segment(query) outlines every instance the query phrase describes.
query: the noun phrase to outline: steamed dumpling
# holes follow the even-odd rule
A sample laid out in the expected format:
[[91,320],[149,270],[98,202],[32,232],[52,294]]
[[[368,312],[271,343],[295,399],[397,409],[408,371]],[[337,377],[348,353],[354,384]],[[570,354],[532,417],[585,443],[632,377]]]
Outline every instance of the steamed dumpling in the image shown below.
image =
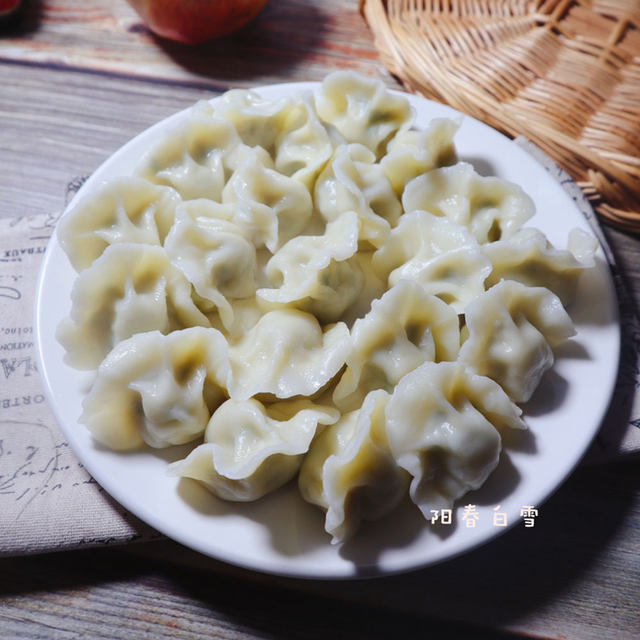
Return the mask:
[[289,305],[311,313],[324,322],[332,322],[338,320],[346,309],[355,301],[363,287],[364,278],[358,262],[353,258],[358,248],[358,218],[356,212],[346,212],[327,225],[323,236],[299,236],[286,243],[267,263],[266,275],[275,288],[264,288],[257,291],[258,298],[273,305]]
[[444,117],[431,120],[425,130],[401,130],[389,143],[386,154],[379,162],[397,195],[401,197],[407,183],[416,177],[434,169],[455,164],[456,160],[456,154],[453,143],[453,138],[460,124]]
[[560,250],[553,247],[542,232],[534,228],[523,228],[507,240],[502,240],[485,245],[483,249],[492,264],[492,270],[486,281],[487,286],[491,286],[503,279],[514,280],[530,286],[544,286],[559,296],[565,305],[570,304],[574,297],[578,278],[585,269],[593,266],[596,242],[594,237],[579,229],[575,229],[570,232],[567,250]]
[[350,71],[338,71],[328,75],[324,80],[317,98],[317,110],[323,121],[336,128],[346,141],[364,145],[373,152],[376,157],[380,157],[385,151],[387,141],[400,129],[409,126],[413,118],[412,110],[406,98],[390,93],[380,80],[365,77]]
[[439,216],[444,216],[456,223],[468,228],[480,244],[510,238],[535,212],[535,207],[530,197],[517,185],[495,177],[481,177],[469,163],[460,162],[453,166],[436,169],[414,179],[407,184],[402,197],[402,204],[405,211],[423,210]]
[[415,280],[429,293],[438,297],[450,305],[459,313],[463,312],[467,303],[485,290],[484,282],[491,270],[491,264],[473,236],[466,228],[451,221],[423,211],[414,211],[402,216],[397,227],[393,229],[387,242],[373,254],[372,265],[379,278],[387,278],[391,287],[402,279]]
[[359,144],[340,145],[316,181],[315,190],[315,206],[326,221],[334,220],[345,211],[356,211],[360,221],[360,239],[378,247],[382,245],[387,237],[391,226],[395,225],[402,212],[402,207],[380,165],[375,164],[375,156],[370,150]]
[[140,178],[121,178],[107,182],[90,194],[74,202],[59,222],[57,228],[58,239],[76,272],[86,268],[110,245],[124,242],[161,245],[173,222],[176,205],[181,201],[179,195],[171,188],[154,185]]
[[435,297],[426,293],[421,286],[411,281],[401,280],[378,300],[373,302],[369,313],[354,323],[351,333],[351,349],[346,360],[347,366],[333,394],[334,402],[343,410],[359,407],[370,390],[381,388],[390,392],[403,376],[426,361],[455,360],[460,344],[459,322],[457,314],[451,307]]
[[160,448],[191,441],[203,434],[213,410],[224,401],[229,370],[227,344],[223,336],[215,329],[194,327],[164,335],[155,331],[136,335],[118,344],[101,364],[91,390],[83,401],[83,412],[80,419],[98,442],[112,449],[133,449],[145,443],[153,447]]
[[339,412],[333,408],[316,405],[306,399],[281,402],[266,406],[254,399],[239,401],[231,399],[223,403],[213,414],[205,432],[204,443],[195,448],[185,459],[172,464],[169,468],[170,475],[193,478],[199,481],[221,499],[236,501],[250,501],[255,500],[283,485],[295,476],[320,425],[333,424],[339,417]]
[[556,295],[544,287],[529,287],[508,279],[497,284],[469,304],[465,312],[465,320],[468,337],[461,348],[459,358],[461,362],[471,367],[474,372],[489,377],[499,383],[515,402],[525,402],[530,399],[545,372],[554,364],[553,348],[575,334],[573,323]]
[[225,183],[229,173],[236,163],[235,156],[239,153],[242,143],[232,124],[224,119],[211,117],[211,105],[203,101],[193,106],[184,125],[169,132],[142,157],[136,169],[138,175],[153,183],[173,187],[186,200],[201,198],[206,198],[219,201]]
[[300,471],[298,482],[301,493],[305,500],[326,510],[325,529],[333,538],[333,544],[343,542],[353,535],[363,520],[375,520],[392,511],[400,501],[407,490],[408,476],[395,462],[389,450],[385,429],[385,409],[389,396],[384,390],[369,393],[361,408],[342,416],[338,422],[324,430],[313,443]]
[[64,360],[72,366],[81,369],[96,368],[111,349],[117,344],[135,334],[155,330],[164,333],[196,325],[209,326],[209,321],[193,302],[191,295],[191,286],[180,270],[171,264],[163,247],[140,244],[121,243],[108,247],[100,257],[77,277],[71,293],[72,304],[69,317],[62,321],[57,332],[57,338],[67,352]]
[[328,132],[320,122],[316,113],[314,97],[309,91],[300,95],[299,101],[288,113],[281,131],[275,141],[275,156],[274,161],[276,170],[285,175],[299,180],[311,191],[318,175],[333,153],[334,144]]
[[253,244],[246,239],[242,229],[230,221],[211,215],[224,206],[205,200],[197,200],[184,203],[176,209],[176,219],[165,241],[165,249],[173,264],[179,268],[201,298],[216,307],[226,328],[231,327],[234,319],[230,300],[245,298],[255,295],[257,273],[256,250]]
[[264,245],[273,253],[290,239],[298,235],[307,224],[312,214],[312,200],[307,188],[299,181],[279,173],[269,166],[270,162],[261,152],[255,150],[247,155],[224,187],[222,194],[222,202],[233,206],[233,222],[243,229],[250,240],[258,247]]
[[411,475],[410,496],[426,518],[431,519],[430,509],[448,508],[459,498],[469,491],[480,487],[497,465],[501,449],[501,431],[507,428],[526,428],[520,417],[521,411],[508,397],[499,385],[488,378],[476,375],[457,362],[426,362],[405,376],[396,387],[386,407],[386,432],[391,453],[397,463]]
[[232,124],[244,144],[250,147],[260,146],[271,154],[278,137],[283,131],[288,116],[293,106],[293,100],[286,97],[274,99],[263,98],[259,93],[251,90],[234,89],[224,93],[212,108],[215,116]]
[[349,342],[349,330],[342,321],[323,331],[316,318],[310,314],[294,309],[268,311],[245,336],[231,345],[230,352],[232,375],[229,387],[230,398],[245,400],[257,394],[268,393],[280,398],[288,398],[299,395],[309,396],[318,391],[334,377],[344,364]]

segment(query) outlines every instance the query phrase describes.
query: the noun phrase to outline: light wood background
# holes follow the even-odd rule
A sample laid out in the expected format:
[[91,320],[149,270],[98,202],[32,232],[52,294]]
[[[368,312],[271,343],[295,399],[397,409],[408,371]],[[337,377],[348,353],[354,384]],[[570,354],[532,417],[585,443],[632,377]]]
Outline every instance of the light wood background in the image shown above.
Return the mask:
[[[580,468],[544,506],[544,515],[532,530],[518,527],[479,550],[444,564],[402,576],[352,582],[290,580],[249,573],[202,557],[169,541],[0,560],[0,637],[5,638],[324,638],[328,636],[361,638],[484,637],[515,634],[549,638],[640,638],[638,603],[640,579],[640,509],[638,464],[618,463]],[[133,135],[179,109],[233,87],[297,80],[317,80],[333,69],[348,68],[383,78],[390,86],[398,86],[381,65],[355,1],[271,0],[258,19],[235,35],[195,48],[164,42],[148,34],[124,0],[25,0],[23,19],[0,26],[0,217],[57,211],[64,206],[66,185],[73,177],[87,175]],[[640,241],[634,236],[607,230],[637,306],[640,299]]]

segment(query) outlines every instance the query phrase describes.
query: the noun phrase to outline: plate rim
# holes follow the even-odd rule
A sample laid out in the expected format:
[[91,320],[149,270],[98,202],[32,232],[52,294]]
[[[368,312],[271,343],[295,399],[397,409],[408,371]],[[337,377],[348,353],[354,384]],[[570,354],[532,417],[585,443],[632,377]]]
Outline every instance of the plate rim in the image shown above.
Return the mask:
[[[219,555],[206,548],[190,535],[169,531],[165,521],[146,508],[140,508],[131,495],[123,494],[99,468],[95,470],[92,458],[87,458],[82,444],[76,437],[74,430],[83,425],[68,425],[57,402],[43,345],[45,322],[43,306],[44,290],[55,250],[61,251],[55,230],[46,248],[38,276],[34,309],[34,320],[36,355],[46,398],[62,433],[68,440],[74,453],[105,491],[134,515],[172,539],[210,557],[253,571],[296,578],[328,580],[382,576],[408,572],[447,561],[487,544],[515,526],[520,521],[514,520],[505,528],[495,528],[475,541],[452,553],[422,562],[395,562],[393,567],[349,566],[342,570],[330,569],[311,574],[305,567],[297,570],[295,566],[278,567],[268,563],[261,565],[247,560],[242,553]],[[538,505],[543,503],[562,486],[581,460],[599,430],[612,398],[618,373],[621,345],[621,331],[618,300],[612,276],[604,262],[601,271],[605,272],[607,291],[611,297],[611,324],[615,334],[615,351],[609,377],[606,381],[607,392],[594,428],[584,446],[575,451],[561,478],[536,501]],[[102,183],[101,175],[110,164],[146,139],[186,118],[191,106],[170,115],[148,127],[126,142],[100,164],[65,207],[63,214],[72,206]],[[459,112],[452,108],[421,97],[388,88],[391,93],[408,98],[413,109],[416,102],[435,105],[438,111],[448,112],[450,116],[483,128],[492,135],[498,135],[520,153],[524,154],[533,162],[540,166],[539,162],[513,140],[483,122]],[[289,82],[257,86],[251,89],[261,93],[290,93],[318,89],[322,82]],[[206,100],[212,104],[220,99],[220,95]],[[549,173],[548,179],[557,182]],[[430,117],[448,117],[439,115]],[[576,213],[580,213],[576,204]]]

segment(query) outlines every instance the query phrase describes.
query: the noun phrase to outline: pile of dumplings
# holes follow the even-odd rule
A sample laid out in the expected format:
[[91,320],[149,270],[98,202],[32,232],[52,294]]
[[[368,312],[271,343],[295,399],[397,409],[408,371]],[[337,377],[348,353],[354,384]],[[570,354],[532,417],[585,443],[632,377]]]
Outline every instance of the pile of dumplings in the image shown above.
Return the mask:
[[81,421],[100,444],[118,450],[194,443],[188,456],[167,466],[169,474],[198,480],[220,498],[233,501],[256,500],[296,478],[302,497],[326,511],[325,527],[335,544],[349,539],[363,520],[374,520],[391,512],[407,493],[428,520],[432,509],[450,508],[464,493],[481,486],[498,464],[504,431],[525,428],[518,403],[527,402],[554,360],[553,349],[576,333],[566,309],[582,271],[593,265],[594,240],[582,231],[571,232],[566,249],[554,249],[541,231],[523,226],[534,213],[533,201],[517,186],[497,178],[479,176],[471,165],[457,160],[453,139],[459,123],[436,118],[423,130],[415,129],[409,102],[377,81],[347,71],[328,75],[318,91],[268,101],[252,91],[232,90],[213,103],[196,103],[186,119],[140,158],[134,175],[111,180],[73,204],[58,224],[58,238],[77,274],[69,314],[56,333],[71,367],[97,372],[84,401]]

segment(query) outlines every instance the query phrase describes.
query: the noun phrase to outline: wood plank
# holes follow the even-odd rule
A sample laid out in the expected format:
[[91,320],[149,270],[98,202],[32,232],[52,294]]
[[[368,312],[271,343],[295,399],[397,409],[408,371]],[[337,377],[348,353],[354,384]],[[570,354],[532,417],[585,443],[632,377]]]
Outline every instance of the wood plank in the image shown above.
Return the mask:
[[220,88],[230,85],[246,86],[291,80],[320,80],[330,68],[345,68],[388,76],[380,63],[367,27],[355,1],[327,0],[318,3],[305,0],[271,0],[254,21],[236,33],[195,47],[176,43],[156,37],[145,28],[136,14],[124,0],[106,3],[99,0],[42,0],[25,3],[24,15],[0,42],[0,61],[18,61],[64,68],[99,71],[160,79],[193,86]]
[[[360,582],[307,582],[260,576],[207,559],[170,542],[0,561],[0,635],[15,638],[130,637],[317,638],[338,632],[353,638],[418,637],[447,630],[452,636],[481,637],[485,628],[552,638],[630,638],[640,629],[637,595],[640,590],[640,506],[637,467],[622,464],[580,469],[541,510],[541,517],[534,530],[515,529],[484,548],[442,565],[403,576]],[[0,217],[57,211],[64,205],[66,185],[74,176],[87,175],[133,135],[169,114],[230,87],[293,80],[321,79],[330,69],[352,68],[395,84],[379,62],[355,1],[272,0],[258,20],[236,35],[195,48],[165,43],[147,33],[124,1],[106,3],[95,0],[35,0],[26,4],[25,20],[0,39]],[[637,305],[640,299],[640,239],[611,229],[609,235]]]
[[211,89],[173,86],[165,83],[133,81],[127,78],[89,74],[11,64],[0,65],[0,81],[3,87],[0,97],[0,215],[9,216],[55,212],[64,206],[66,184],[75,177],[90,174],[116,150],[132,137],[157,121],[202,99],[216,95]]
[[542,508],[534,529],[516,528],[479,550],[443,564],[404,575],[361,581],[309,581],[278,578],[249,572],[210,560],[170,542],[133,545],[121,548],[7,559],[0,563],[4,578],[0,584],[0,628],[12,638],[134,637],[139,638],[195,638],[205,636],[227,638],[324,638],[338,632],[338,638],[419,638],[446,632],[453,637],[498,637],[511,632],[537,637],[582,640],[637,637],[640,621],[636,600],[640,587],[640,551],[637,533],[640,522],[637,467],[621,464],[580,469]]
[[453,637],[501,638],[504,634],[458,623],[448,623],[430,618],[423,613],[400,615],[382,602],[374,608],[332,596],[328,591],[323,595],[281,585],[275,581],[261,582],[223,573],[206,573],[192,569],[136,557],[114,550],[92,550],[29,558],[15,558],[2,562],[4,580],[0,595],[0,625],[6,638],[65,640],[76,638],[114,638],[199,640],[206,637],[239,640],[262,638],[286,639],[301,638],[323,640],[330,637],[370,640],[395,637],[422,638],[427,629],[433,634],[459,634]]

